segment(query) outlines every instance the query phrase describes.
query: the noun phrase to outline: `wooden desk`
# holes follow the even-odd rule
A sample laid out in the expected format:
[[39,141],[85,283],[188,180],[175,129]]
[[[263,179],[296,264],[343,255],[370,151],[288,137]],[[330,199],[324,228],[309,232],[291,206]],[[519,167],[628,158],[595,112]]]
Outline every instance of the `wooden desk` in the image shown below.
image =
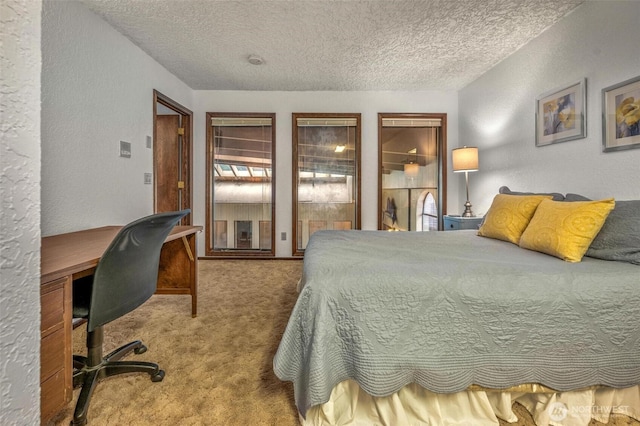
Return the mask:
[[[100,258],[122,226],[109,226],[42,238],[41,249],[41,421],[43,425],[72,399],[72,286],[73,280],[93,273]],[[192,317],[197,315],[197,267],[196,234],[202,230],[202,226],[176,226],[166,240],[161,253],[158,282],[156,294],[189,294],[192,299]]]

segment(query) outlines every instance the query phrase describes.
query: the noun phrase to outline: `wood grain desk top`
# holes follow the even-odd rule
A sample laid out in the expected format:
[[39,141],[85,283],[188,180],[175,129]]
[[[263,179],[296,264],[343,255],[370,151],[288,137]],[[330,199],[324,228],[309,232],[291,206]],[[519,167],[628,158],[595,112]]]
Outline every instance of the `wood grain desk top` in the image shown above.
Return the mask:
[[[41,247],[41,284],[66,276],[91,269],[96,267],[101,256],[122,226],[107,226],[103,227],[56,235],[42,238]],[[176,226],[167,238],[166,242],[202,231],[202,226]]]

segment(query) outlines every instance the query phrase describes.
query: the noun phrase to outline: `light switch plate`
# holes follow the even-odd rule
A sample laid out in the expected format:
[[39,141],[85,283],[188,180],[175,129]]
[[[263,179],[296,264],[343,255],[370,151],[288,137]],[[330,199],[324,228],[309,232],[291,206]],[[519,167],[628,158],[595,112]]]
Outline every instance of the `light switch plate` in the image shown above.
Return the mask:
[[124,141],[120,141],[120,157],[127,158],[131,158],[131,143],[129,142]]
[[146,148],[152,149],[152,137],[150,136],[146,136]]
[[144,184],[152,184],[152,173],[144,173]]

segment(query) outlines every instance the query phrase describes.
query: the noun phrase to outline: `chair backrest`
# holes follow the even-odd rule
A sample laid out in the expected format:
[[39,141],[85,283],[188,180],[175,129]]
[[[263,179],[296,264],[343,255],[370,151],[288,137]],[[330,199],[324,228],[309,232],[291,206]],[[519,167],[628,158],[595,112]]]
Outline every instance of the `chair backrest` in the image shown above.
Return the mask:
[[94,275],[88,319],[88,331],[92,331],[97,327],[112,321],[135,309],[151,297],[156,290],[161,249],[165,240],[175,226],[190,210],[186,210],[156,214],[139,219],[123,227],[115,237],[100,259]]

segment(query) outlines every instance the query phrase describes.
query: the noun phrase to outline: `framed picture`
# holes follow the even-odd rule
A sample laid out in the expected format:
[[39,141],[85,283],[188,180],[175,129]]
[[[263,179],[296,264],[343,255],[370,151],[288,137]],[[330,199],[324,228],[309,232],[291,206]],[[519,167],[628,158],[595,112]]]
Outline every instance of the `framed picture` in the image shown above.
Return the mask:
[[603,117],[603,152],[640,148],[640,76],[634,78],[606,88],[602,90],[603,106],[602,105]]
[[586,136],[586,78],[575,83],[540,95],[536,100],[536,146],[543,146],[587,137]]

